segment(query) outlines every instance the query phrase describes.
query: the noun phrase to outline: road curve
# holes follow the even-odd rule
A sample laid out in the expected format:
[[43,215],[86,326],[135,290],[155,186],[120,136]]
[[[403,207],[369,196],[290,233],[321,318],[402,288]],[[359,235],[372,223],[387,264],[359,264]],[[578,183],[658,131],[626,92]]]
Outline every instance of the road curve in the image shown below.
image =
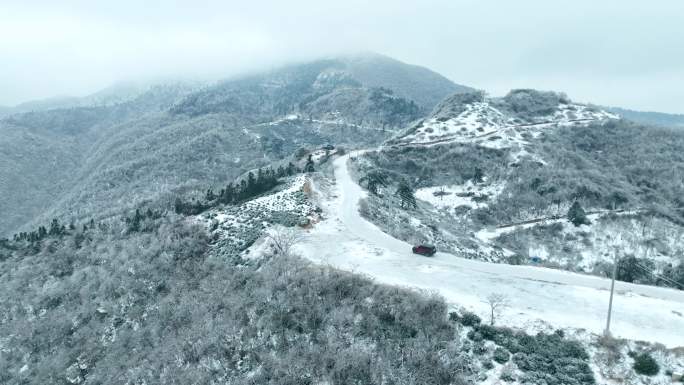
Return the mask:
[[[610,283],[609,279],[538,267],[495,264],[461,258],[447,253],[438,253],[432,259],[411,254],[411,245],[390,236],[360,216],[358,210],[358,201],[367,194],[350,176],[347,166],[348,154],[334,160],[335,184],[332,198],[324,202],[324,209],[329,218],[317,225],[298,248],[299,253],[311,260],[368,275],[380,282],[430,290],[440,293],[450,304],[462,306],[483,315],[487,313],[486,297],[493,292],[507,295],[509,306],[499,322],[506,325],[531,329],[547,327],[577,328],[599,333],[604,329]],[[618,337],[664,343],[668,347],[684,346],[684,291],[650,286],[617,282],[611,331]]]

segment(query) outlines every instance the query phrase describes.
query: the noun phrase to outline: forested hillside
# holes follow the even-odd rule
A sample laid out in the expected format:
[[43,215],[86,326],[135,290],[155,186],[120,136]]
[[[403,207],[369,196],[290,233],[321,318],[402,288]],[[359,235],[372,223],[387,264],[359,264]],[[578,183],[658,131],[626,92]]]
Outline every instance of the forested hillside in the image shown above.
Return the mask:
[[[610,261],[618,246],[625,273],[618,274],[625,281],[684,288],[684,202],[682,198],[684,170],[684,135],[680,130],[633,123],[593,107],[574,104],[564,95],[517,89],[505,97],[485,101],[481,94],[459,94],[446,99],[427,117],[390,141],[391,145],[379,151],[367,153],[356,165],[360,182],[374,192],[363,207],[366,216],[387,231],[400,238],[413,242],[429,241],[449,250],[474,258],[512,263],[543,263],[549,266],[604,275],[610,274]],[[416,197],[407,200],[398,192],[403,188]],[[402,209],[417,198],[413,211]]]
[[[156,383],[206,383],[218,381],[240,384],[293,384],[327,382],[333,384],[433,383],[438,384],[464,384],[488,379],[513,381],[568,380],[574,385],[595,383],[585,342],[565,337],[562,331],[534,335],[482,323],[477,315],[466,312],[449,312],[446,303],[437,295],[377,284],[369,278],[323,266],[315,266],[285,252],[275,237],[275,248],[265,249],[258,255],[244,254],[251,243],[241,243],[242,254],[225,253],[226,243],[216,241],[216,230],[232,237],[241,234],[240,221],[207,227],[197,217],[143,207],[108,220],[65,224],[56,219],[29,236],[0,243],[0,288],[13,296],[0,296],[0,308],[4,309],[0,324],[0,380],[4,383],[58,383],[89,384],[121,382]],[[224,192],[215,197],[223,215],[239,207],[239,198],[224,202]],[[254,203],[263,212],[259,199],[246,199],[247,205]],[[289,206],[281,195],[276,210]],[[263,176],[244,186],[257,185]],[[277,193],[263,198],[275,199]]]
[[329,143],[363,146],[377,144],[391,136],[395,130],[426,114],[437,100],[452,92],[466,89],[422,67],[412,66],[378,55],[369,54],[345,58],[324,60],[285,67],[267,73],[236,78],[198,89],[197,84],[181,83],[152,87],[142,92],[130,89],[104,91],[68,107],[36,107],[35,111],[11,114],[0,121],[0,132],[5,140],[0,141],[0,195],[11,197],[0,202],[0,235],[8,236],[58,216],[78,220],[90,217],[104,218],[147,201],[168,197],[173,193],[186,191],[191,194],[210,185],[223,184],[252,169],[278,161],[286,162],[298,148]]
[[[523,89],[495,99],[455,84],[430,71],[374,54],[290,66],[199,88],[193,84],[167,84],[115,98],[113,102],[10,113],[0,121],[0,193],[0,280],[0,384],[67,383],[403,384],[530,383],[596,384],[598,375],[631,379],[643,370],[659,380],[678,367],[676,350],[556,330],[550,322],[515,330],[505,327],[513,314],[494,307],[495,295],[467,300],[490,303],[489,321],[433,293],[383,285],[368,277],[308,262],[297,256],[299,243],[318,228],[332,251],[344,228],[327,199],[339,199],[334,160],[355,148],[370,149],[349,158],[357,179],[370,193],[359,205],[360,213],[390,235],[415,244],[429,242],[455,256],[516,264],[533,264],[603,275],[609,272],[611,252],[621,246],[616,276],[623,281],[674,287],[684,284],[684,205],[682,188],[684,133],[636,124],[593,106],[576,104],[563,94]],[[389,251],[354,239],[349,253],[392,258]],[[419,262],[421,270],[432,271],[432,264]],[[627,363],[636,360],[615,370],[609,361]],[[637,369],[639,360],[656,365]]]
[[74,227],[51,231],[41,241],[0,243],[0,286],[4,295],[0,295],[0,351],[0,381],[4,384],[35,383],[208,383],[214,381],[269,384],[297,383],[328,380],[335,384],[376,383],[389,379],[399,384],[415,379],[432,383],[459,383],[459,373],[469,373],[469,360],[456,350],[440,353],[444,343],[454,344],[456,325],[448,320],[446,306],[442,299],[375,284],[370,279],[322,267],[314,267],[298,259],[281,256],[259,260],[228,260],[209,254],[211,246],[204,228],[188,224],[184,218],[171,213],[145,213],[135,229],[124,221],[76,223]]
[[620,115],[624,118],[635,122],[650,125],[656,125],[666,127],[680,128],[684,127],[684,115],[680,114],[670,114],[658,112],[636,111],[628,109],[614,107],[610,107],[609,110]]

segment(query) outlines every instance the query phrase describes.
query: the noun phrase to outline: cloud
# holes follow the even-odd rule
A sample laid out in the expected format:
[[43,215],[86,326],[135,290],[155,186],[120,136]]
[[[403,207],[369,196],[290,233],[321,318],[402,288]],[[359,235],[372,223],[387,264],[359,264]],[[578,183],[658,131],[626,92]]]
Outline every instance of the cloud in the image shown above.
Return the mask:
[[684,99],[684,51],[681,47],[684,31],[679,25],[684,11],[684,1],[662,0],[652,3],[609,0],[596,1],[551,2],[524,0],[514,2],[461,0],[412,2],[404,1],[314,1],[310,0],[274,1],[145,1],[120,0],[116,2],[80,1],[30,1],[4,6],[0,18],[0,104],[14,104],[25,100],[63,94],[85,95],[118,81],[175,77],[218,78],[316,57],[363,50],[376,51],[436,70],[459,83],[484,88],[497,95],[515,86],[562,90],[576,99],[633,108],[684,112],[678,101]]

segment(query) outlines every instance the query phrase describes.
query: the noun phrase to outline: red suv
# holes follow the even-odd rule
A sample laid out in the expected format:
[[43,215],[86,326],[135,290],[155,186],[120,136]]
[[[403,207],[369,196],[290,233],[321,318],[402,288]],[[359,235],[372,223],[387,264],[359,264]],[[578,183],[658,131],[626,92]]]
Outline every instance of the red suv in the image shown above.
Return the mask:
[[417,245],[412,248],[413,253],[416,254],[427,256],[433,256],[436,252],[437,251],[435,246],[429,245]]

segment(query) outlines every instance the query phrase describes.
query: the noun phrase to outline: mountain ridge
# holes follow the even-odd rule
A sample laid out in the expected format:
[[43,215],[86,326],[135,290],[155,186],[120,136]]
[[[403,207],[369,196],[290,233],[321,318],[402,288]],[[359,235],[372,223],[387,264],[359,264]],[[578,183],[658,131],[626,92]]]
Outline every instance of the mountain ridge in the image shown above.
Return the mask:
[[[391,136],[392,132],[427,113],[429,108],[397,95],[391,88],[365,86],[347,70],[345,61],[354,59],[319,60],[298,65],[291,65],[263,73],[229,79],[215,84],[174,83],[148,87],[142,93],[125,87],[124,94],[106,89],[86,99],[86,104],[53,109],[46,103],[34,111],[12,114],[0,120],[0,133],[11,139],[0,143],[0,149],[7,147],[0,160],[14,166],[0,170],[0,194],[13,197],[0,203],[0,211],[10,214],[0,220],[0,234],[7,234],[48,221],[54,216],[80,218],[102,206],[99,214],[117,211],[119,206],[132,207],[138,203],[178,189],[190,191],[204,184],[223,183],[249,170],[289,156],[300,146],[319,146],[328,142],[353,145],[377,143]],[[404,75],[420,68],[411,82],[426,83],[412,91],[434,89],[449,92],[459,86],[437,75],[424,76],[431,71],[386,58],[365,56],[364,63],[352,65],[368,76],[368,61],[380,63],[377,72],[388,66]],[[48,172],[39,180],[25,179],[26,184],[10,182],[41,168],[56,169],[61,165],[68,178],[61,172]],[[43,146],[51,147],[58,157],[49,162],[38,155]],[[390,77],[372,84],[391,87]],[[106,104],[96,95],[115,95]],[[20,132],[31,133],[31,139],[15,134]],[[299,119],[283,119],[296,113]],[[47,186],[59,186],[50,194]],[[435,90],[424,100],[433,100]]]

